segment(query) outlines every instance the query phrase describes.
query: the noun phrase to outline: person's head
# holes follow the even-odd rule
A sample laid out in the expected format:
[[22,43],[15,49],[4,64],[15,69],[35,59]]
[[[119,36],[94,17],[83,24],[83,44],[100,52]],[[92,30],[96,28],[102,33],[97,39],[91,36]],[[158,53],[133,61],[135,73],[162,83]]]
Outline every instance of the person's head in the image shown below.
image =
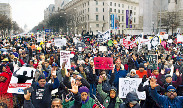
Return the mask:
[[142,72],[144,71],[144,64],[142,62],[139,66],[139,71]]
[[24,76],[27,75],[27,71],[23,71],[23,74]]
[[133,102],[129,102],[129,107],[131,108],[135,106],[138,102],[136,101],[131,101]]
[[50,59],[54,59],[54,56],[52,55],[50,55]]
[[112,98],[112,99],[116,97],[116,95],[117,89],[115,87],[111,87],[110,92],[110,98]]
[[79,75],[79,73],[76,69],[73,73],[73,77],[74,79],[78,76],[76,75]]
[[94,64],[93,59],[92,61],[91,59],[90,64],[93,68]]
[[70,70],[69,68],[69,73],[72,74],[75,70],[74,66],[73,68],[72,66]]
[[175,99],[173,98],[177,97],[177,95],[175,87],[174,87],[171,85],[170,84],[167,88],[167,92],[168,90],[167,95],[170,99]]
[[107,75],[105,71],[106,70],[102,70],[100,73],[101,77],[102,76],[104,82],[107,78]]
[[54,69],[57,69],[58,67],[59,66],[55,63],[53,63],[52,66]]
[[154,75],[159,75],[159,73],[158,69],[154,69],[153,72]]
[[117,68],[120,68],[121,64],[121,60],[119,59],[118,58],[115,62]]
[[8,79],[8,74],[4,72],[0,74],[0,82],[2,82],[6,81],[7,77]]
[[41,74],[38,78],[38,82],[40,87],[44,87],[46,83],[45,75],[43,74]]
[[79,71],[83,71],[83,66],[81,65],[79,65]]
[[51,108],[62,108],[62,104],[61,100],[62,99],[56,98],[52,100],[52,103]]
[[172,78],[170,74],[166,74],[168,75],[165,75],[165,80],[167,83],[171,83],[172,82]]
[[16,48],[13,48],[13,52],[16,52]]
[[86,101],[88,99],[86,98],[90,98],[88,97],[89,89],[85,86],[83,86],[78,89],[80,90],[78,90],[81,95],[81,97],[82,101]]
[[136,70],[135,69],[131,69],[130,74],[131,77],[134,77],[136,74]]
[[88,57],[85,57],[85,62],[88,63],[89,61]]
[[46,68],[47,67],[49,66],[49,63],[46,59],[44,63]]

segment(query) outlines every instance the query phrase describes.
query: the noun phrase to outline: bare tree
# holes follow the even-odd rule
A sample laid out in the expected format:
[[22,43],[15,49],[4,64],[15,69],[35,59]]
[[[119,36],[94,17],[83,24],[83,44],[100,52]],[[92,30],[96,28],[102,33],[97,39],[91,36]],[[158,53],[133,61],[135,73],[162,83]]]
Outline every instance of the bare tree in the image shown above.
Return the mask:
[[178,12],[165,12],[163,15],[161,21],[162,19],[162,25],[161,25],[163,29],[165,29],[168,34],[170,28],[171,30],[172,28],[172,36],[173,34],[173,30],[177,28],[179,25],[178,16]]

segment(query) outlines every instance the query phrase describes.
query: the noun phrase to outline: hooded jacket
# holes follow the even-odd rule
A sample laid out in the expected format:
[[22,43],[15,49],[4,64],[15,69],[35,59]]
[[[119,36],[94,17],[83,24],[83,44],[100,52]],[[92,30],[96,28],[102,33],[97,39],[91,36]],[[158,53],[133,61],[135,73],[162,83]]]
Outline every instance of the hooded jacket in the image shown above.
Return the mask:
[[[107,108],[110,103],[110,99],[111,99],[108,93],[105,93],[102,89],[102,84],[98,84],[97,86],[97,90],[100,95],[104,101],[103,104],[105,108]],[[120,104],[122,104],[123,101],[118,97],[116,97],[116,101],[115,106],[114,108],[119,108]],[[112,87],[111,86],[111,90],[114,89],[112,90],[116,91],[116,89]]]

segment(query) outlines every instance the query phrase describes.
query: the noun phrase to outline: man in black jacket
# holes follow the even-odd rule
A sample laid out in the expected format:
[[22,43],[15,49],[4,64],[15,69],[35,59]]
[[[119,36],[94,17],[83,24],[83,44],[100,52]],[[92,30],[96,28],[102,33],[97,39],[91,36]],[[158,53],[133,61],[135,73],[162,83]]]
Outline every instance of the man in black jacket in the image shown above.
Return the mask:
[[44,75],[42,74],[39,76],[38,81],[39,82],[34,82],[32,85],[32,86],[34,90],[32,93],[32,98],[31,96],[32,102],[35,108],[50,108],[51,104],[51,91],[59,87],[59,81],[57,77],[55,71],[57,70],[52,70],[52,72],[51,73],[54,79],[54,83],[52,84],[46,83],[46,80]]

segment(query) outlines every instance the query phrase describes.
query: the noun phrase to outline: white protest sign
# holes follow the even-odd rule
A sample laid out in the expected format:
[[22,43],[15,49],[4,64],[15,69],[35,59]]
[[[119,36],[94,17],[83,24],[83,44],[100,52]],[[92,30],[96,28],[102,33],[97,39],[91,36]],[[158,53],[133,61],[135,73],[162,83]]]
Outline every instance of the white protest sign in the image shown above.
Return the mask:
[[[36,69],[28,67],[20,67],[19,69],[14,72],[11,78],[11,79],[8,90],[7,92],[10,93],[24,94],[23,88],[24,89],[31,86],[32,81],[33,79],[33,75],[34,77],[35,71]],[[33,74],[32,72],[33,70]]]
[[78,47],[78,50],[81,51],[82,51],[82,47]]
[[104,33],[98,32],[97,36],[98,34],[98,38],[97,41],[100,42],[104,42],[108,40],[110,40],[110,30],[109,30]]
[[123,39],[120,39],[120,43],[122,46],[123,42]]
[[62,68],[62,64],[65,62],[66,63],[65,68],[67,69],[71,69],[70,58],[70,51],[60,51],[60,65]]
[[168,34],[165,34],[163,37],[163,39],[168,39]]
[[107,47],[105,46],[99,46],[99,51],[103,51],[101,52],[107,51]]
[[43,38],[37,38],[37,42],[41,42],[42,41],[43,43]]
[[183,42],[183,35],[177,35],[177,42]]
[[166,42],[171,43],[174,41],[171,39],[170,39]]
[[59,47],[63,46],[67,46],[66,45],[67,40],[64,38],[62,39],[54,39],[55,46]]
[[[130,92],[132,91],[137,93],[139,99],[145,100],[146,96],[145,92],[139,92],[138,89],[139,84],[142,82],[142,78],[119,78],[119,98],[126,98],[126,95]],[[146,85],[149,83],[146,81],[145,84]]]

